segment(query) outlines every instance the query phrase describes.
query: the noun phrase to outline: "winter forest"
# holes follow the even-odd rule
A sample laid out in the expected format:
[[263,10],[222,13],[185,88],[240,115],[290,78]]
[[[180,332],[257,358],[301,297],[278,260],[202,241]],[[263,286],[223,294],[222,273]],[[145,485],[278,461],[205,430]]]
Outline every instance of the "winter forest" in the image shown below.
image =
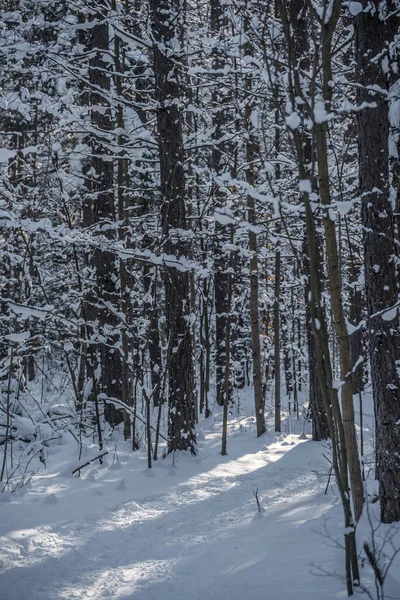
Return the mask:
[[400,600],[400,3],[393,0],[0,0],[0,595],[9,600],[204,600],[293,600],[338,600],[352,595],[378,600]]

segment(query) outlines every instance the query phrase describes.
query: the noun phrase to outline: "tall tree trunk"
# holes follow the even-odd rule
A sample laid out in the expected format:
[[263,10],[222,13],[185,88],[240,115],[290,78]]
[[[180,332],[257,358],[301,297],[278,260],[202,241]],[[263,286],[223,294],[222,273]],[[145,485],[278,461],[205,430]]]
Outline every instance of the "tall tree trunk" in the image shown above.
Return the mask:
[[400,520],[400,377],[396,362],[399,358],[399,319],[397,305],[397,285],[396,278],[393,210],[389,192],[389,157],[388,144],[389,126],[387,97],[379,90],[386,90],[388,84],[383,68],[386,57],[384,53],[398,19],[395,12],[387,19],[389,12],[393,7],[391,2],[387,8],[388,12],[382,11],[382,3],[377,0],[370,2],[362,1],[363,11],[358,14],[355,20],[356,30],[356,62],[358,69],[358,103],[376,103],[357,112],[359,135],[359,171],[362,206],[361,211],[364,241],[364,266],[369,334],[370,354],[376,426],[376,451],[381,513],[381,520],[386,523]]
[[[341,398],[343,425],[345,436],[351,489],[355,518],[357,522],[361,515],[364,501],[363,484],[356,436],[353,401],[353,390],[351,374],[352,366],[349,336],[344,311],[342,295],[341,268],[337,243],[335,222],[331,217],[331,196],[328,161],[327,121],[315,124],[315,131],[319,188],[321,203],[327,209],[323,220],[325,233],[328,280],[332,312],[337,339],[339,355],[341,384]],[[342,0],[336,0],[333,5],[332,14],[328,22],[321,25],[322,72],[323,78],[323,96],[327,113],[331,111],[332,91],[332,36],[338,18]]]
[[[231,359],[231,317],[233,280],[232,273],[233,256],[231,252],[229,261],[228,288],[227,322],[226,331],[226,337],[225,346],[226,358],[224,378],[223,403],[222,441],[221,448],[221,455],[227,455],[228,420],[229,411],[230,381]],[[233,242],[233,227],[230,225],[230,234],[231,242]]]
[[[262,383],[262,369],[259,314],[259,275],[257,237],[255,230],[250,227],[249,232],[249,248],[251,253],[250,264],[250,316],[253,378],[254,396],[257,436],[264,434],[266,430],[265,416],[264,412],[265,406]],[[259,146],[251,119],[253,108],[252,74],[246,74],[245,79],[246,102],[245,113],[245,125],[247,133],[246,154],[246,181],[251,191],[247,195],[247,207],[248,221],[255,229],[256,221],[255,202],[251,192],[254,188],[256,181],[256,170],[255,163]],[[254,53],[251,43],[247,43],[244,48],[245,53],[250,56]],[[249,29],[247,16],[244,22],[245,33]]]
[[[230,114],[231,96],[229,89],[225,86],[222,77],[226,60],[225,50],[223,44],[226,25],[226,19],[221,0],[210,0],[210,24],[211,32],[216,39],[212,55],[212,69],[214,73],[214,84],[211,95],[212,104],[213,144],[211,155],[211,167],[214,178],[230,171],[231,152],[225,138],[226,132],[226,126],[232,118]],[[227,326],[229,274],[226,269],[227,257],[222,248],[229,240],[229,235],[226,227],[216,222],[215,227],[214,268],[215,328],[216,401],[220,406],[224,405],[226,361],[226,330]],[[226,202],[226,194],[221,189],[218,181],[214,181],[213,186],[215,208],[222,208]],[[229,382],[228,392],[230,401],[231,391],[231,386]]]
[[[359,572],[355,533],[355,522],[353,518],[349,491],[348,464],[346,441],[337,388],[334,386],[327,325],[322,305],[322,285],[319,277],[317,251],[315,223],[312,206],[310,202],[309,191],[303,191],[307,240],[307,247],[310,264],[310,285],[309,304],[312,328],[316,344],[317,370],[324,404],[327,416],[330,435],[332,442],[332,462],[337,482],[344,514],[345,534],[345,555],[346,579],[348,595],[353,595],[353,586],[359,584]],[[293,28],[293,18],[297,19],[296,15],[292,9],[290,19],[285,0],[277,0],[277,4],[282,23],[288,52],[289,63],[292,69],[288,90],[292,106],[296,107],[296,98],[301,98],[304,94],[300,81],[296,44],[293,40],[292,32]],[[297,156],[300,180],[306,179],[308,169],[304,153],[302,134],[296,129],[292,134]],[[337,5],[333,5],[332,15],[336,15]],[[301,9],[305,10],[305,3]]]
[[[165,253],[180,258],[187,252],[187,244],[178,230],[186,230],[184,155],[180,102],[181,98],[179,65],[181,54],[176,50],[177,40],[181,39],[182,15],[182,0],[150,0],[151,25],[154,42],[154,66],[156,97],[158,105],[157,114],[158,140],[160,158],[161,190],[162,201],[161,214]],[[167,328],[171,353],[169,361],[168,378],[169,413],[168,420],[169,441],[168,446],[169,451],[190,449],[194,454],[196,449],[194,392],[193,387],[193,361],[190,320],[190,281],[188,272],[172,267],[165,270],[165,289]]]
[[[114,236],[112,225],[115,221],[114,176],[114,165],[107,147],[109,140],[107,133],[112,131],[113,127],[109,97],[111,86],[110,64],[106,57],[110,50],[109,25],[107,18],[110,7],[106,1],[97,3],[96,23],[90,32],[89,45],[90,54],[89,69],[89,77],[92,88],[91,95],[91,121],[93,132],[90,137],[91,157],[90,164],[91,194],[90,199],[92,203],[93,223],[96,227],[96,233],[98,244],[94,254],[94,261],[96,285],[95,289],[100,339],[100,388],[107,396],[122,399],[122,358],[119,346],[118,320],[113,313],[120,306],[120,295],[115,283],[118,279],[115,255],[107,247]],[[110,421],[114,424],[114,410],[108,412]]]
[[[278,240],[276,244],[275,255],[275,271],[274,294],[274,354],[275,386],[275,432],[281,432],[281,363],[280,356],[281,352],[280,317],[280,290],[281,268],[280,242]],[[280,232],[278,227],[277,235]]]
[[[120,132],[117,139],[118,145],[121,149],[117,162],[117,201],[119,226],[118,231],[118,237],[120,241],[125,240],[128,227],[127,209],[129,180],[129,161],[126,157],[127,136],[123,133],[125,126],[123,99],[123,83],[122,78],[125,68],[122,41],[116,29],[114,35],[115,87],[117,96],[116,125]],[[130,275],[126,261],[120,259],[119,264],[120,290],[120,303],[126,326],[121,327],[121,400],[129,406],[133,405],[132,391],[131,350],[131,336],[128,329],[132,324],[130,290],[131,286]],[[124,410],[124,435],[125,439],[131,438],[131,420],[129,411]],[[112,0],[112,9],[117,12],[116,0]]]
[[[328,421],[319,376],[317,372],[316,347],[316,342],[311,321],[311,314],[308,297],[311,288],[307,284],[305,289],[306,297],[306,321],[309,376],[309,403],[312,414],[312,437],[314,441],[320,441],[329,437]],[[289,4],[290,22],[294,33],[293,48],[298,66],[306,71],[310,68],[309,47],[310,43],[308,34],[309,26],[309,20],[307,12],[307,4],[305,0],[294,0]],[[305,176],[312,180],[311,166],[314,160],[312,139],[307,129],[300,132],[302,150],[304,158]],[[320,237],[317,233],[315,240],[316,245],[314,252],[316,263],[315,267],[318,273],[319,280],[323,282],[323,268],[320,247]],[[307,235],[304,241],[303,268],[306,275],[310,278],[310,259],[307,244]],[[322,305],[319,309],[324,312]]]

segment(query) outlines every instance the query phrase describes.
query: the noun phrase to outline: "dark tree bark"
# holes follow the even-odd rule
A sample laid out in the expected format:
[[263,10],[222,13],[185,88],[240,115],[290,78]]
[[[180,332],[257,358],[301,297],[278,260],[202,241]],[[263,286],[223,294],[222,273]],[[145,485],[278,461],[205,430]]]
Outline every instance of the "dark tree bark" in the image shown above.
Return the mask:
[[[325,208],[323,221],[325,237],[326,260],[332,316],[338,347],[341,383],[341,406],[349,473],[354,511],[356,522],[361,515],[364,501],[364,493],[355,426],[352,379],[351,374],[352,367],[350,349],[350,342],[347,327],[342,295],[342,278],[340,256],[336,234],[336,226],[329,213],[332,201],[328,156],[328,125],[326,121],[320,123],[316,123],[314,127],[318,177],[318,186],[321,204]],[[341,7],[341,0],[334,0],[332,7],[332,13],[328,22],[322,24],[320,32],[321,48],[322,82],[322,93],[326,111],[330,112],[332,104],[332,43],[333,35],[339,19]]]
[[[117,97],[116,118],[116,126],[120,131],[117,140],[118,145],[121,149],[117,162],[117,201],[119,226],[118,231],[118,237],[120,241],[126,240],[129,223],[128,216],[129,201],[127,191],[129,187],[129,169],[130,161],[125,157],[126,152],[125,148],[128,141],[127,136],[123,134],[125,124],[124,113],[124,107],[122,102],[123,90],[123,75],[125,68],[124,52],[122,41],[118,33],[114,30],[114,55],[115,67],[114,80]],[[130,275],[130,270],[124,260],[119,260],[120,295],[120,307],[126,323],[121,329],[121,400],[129,406],[133,406],[132,381],[132,371],[130,367],[130,359],[132,351],[132,337],[128,330],[132,323],[132,305],[130,295],[130,290],[132,286],[132,279]],[[123,410],[124,422],[124,439],[131,438],[131,419],[129,411]],[[112,10],[117,11],[116,0],[112,0]]]
[[399,358],[399,321],[397,308],[390,310],[397,303],[397,284],[396,279],[393,210],[389,195],[389,167],[388,136],[389,132],[388,105],[385,94],[378,91],[387,89],[388,83],[383,69],[382,60],[385,56],[384,52],[398,18],[395,13],[388,21],[381,12],[381,2],[362,2],[364,10],[355,18],[356,32],[356,62],[358,69],[358,103],[376,103],[357,112],[359,132],[359,171],[362,206],[361,212],[364,236],[364,262],[367,311],[369,319],[369,338],[376,427],[376,454],[381,506],[381,520],[386,523],[400,520],[400,380],[396,362]]
[[350,294],[349,319],[350,324],[357,328],[350,334],[350,346],[352,370],[352,378],[353,394],[358,394],[364,390],[364,381],[363,377],[364,373],[364,352],[363,329],[360,325],[362,318],[363,295],[361,287],[358,282],[361,265],[355,264],[355,248],[353,244],[349,242],[350,252],[350,262],[348,270],[349,276],[349,283],[351,287]]
[[[94,131],[90,138],[91,156],[91,167],[90,171],[91,189],[90,198],[92,205],[93,224],[96,228],[96,235],[98,239],[98,246],[94,254],[96,311],[99,322],[100,346],[100,362],[101,366],[100,385],[101,389],[107,396],[122,399],[122,358],[118,343],[120,337],[117,329],[119,322],[112,309],[117,310],[120,303],[120,293],[116,286],[118,278],[115,255],[107,247],[114,237],[112,224],[115,220],[114,173],[114,163],[107,148],[108,142],[107,132],[112,131],[113,127],[109,97],[111,86],[110,64],[107,60],[107,56],[110,51],[109,25],[106,19],[109,8],[108,2],[98,3],[97,24],[90,30],[89,49],[91,55],[89,69],[89,77],[92,88],[90,105],[92,126]],[[113,411],[110,411],[109,419],[113,425]]]
[[[249,248],[252,253],[250,260],[250,318],[253,384],[254,388],[254,399],[257,433],[258,438],[266,432],[265,411],[265,403],[262,384],[262,360],[260,336],[259,301],[260,292],[259,285],[258,242],[256,233],[249,229]],[[254,106],[253,74],[246,74],[244,80],[246,96],[245,100],[244,123],[247,135],[246,148],[246,165],[245,174],[250,190],[256,186],[256,163],[259,152],[259,142],[251,120],[252,113]],[[249,224],[256,226],[256,217],[255,200],[250,192],[247,196],[247,213]],[[244,47],[244,52],[249,56],[255,54],[252,45],[249,41]],[[247,15],[244,20],[244,30],[246,34],[249,30],[249,19]]]
[[[307,248],[310,266],[309,285],[310,283],[309,306],[311,317],[311,322],[316,345],[317,370],[324,404],[327,415],[330,435],[332,442],[332,465],[336,477],[344,514],[345,532],[345,552],[346,580],[348,595],[352,595],[354,586],[359,584],[359,572],[355,532],[355,521],[352,514],[351,506],[349,480],[349,465],[347,453],[345,429],[340,407],[338,391],[334,385],[327,324],[322,306],[322,287],[319,275],[315,223],[309,192],[303,192],[307,240]],[[281,19],[287,47],[289,62],[292,68],[288,89],[292,106],[296,106],[296,97],[302,97],[303,93],[293,40],[291,19],[289,17],[285,0],[277,0],[278,11]],[[308,168],[305,159],[302,136],[297,128],[292,134],[298,161],[299,176],[302,181],[307,175]],[[327,24],[330,30],[335,27],[341,0],[334,2],[330,19]],[[326,76],[324,72],[324,93],[326,90]],[[325,21],[320,26],[325,28]]]
[[[306,313],[307,335],[309,370],[309,404],[311,412],[312,424],[312,437],[313,441],[320,441],[329,438],[329,429],[327,416],[323,400],[323,395],[316,367],[317,363],[316,348],[316,342],[311,323],[311,313],[309,305],[308,297],[310,293],[310,288],[308,284],[305,289],[306,295]],[[304,270],[309,276],[310,270],[307,247],[307,239],[304,242]],[[318,275],[321,281],[323,281],[323,272],[320,258],[321,254],[317,247],[315,254],[318,258]],[[322,306],[321,311],[325,312]]]
[[[187,251],[187,245],[178,230],[186,230],[184,154],[182,130],[182,117],[179,105],[181,94],[179,82],[179,67],[180,56],[175,47],[177,40],[181,39],[180,30],[182,26],[182,0],[150,0],[151,24],[154,41],[154,66],[156,97],[158,105],[157,118],[161,181],[161,193],[162,199],[161,214],[165,253],[177,257],[184,256]],[[165,278],[166,313],[170,352],[168,376],[169,388],[169,451],[190,449],[194,454],[196,449],[195,424],[195,405],[193,383],[193,363],[190,322],[190,284],[189,273],[173,267],[166,269]]]
[[[229,260],[230,268],[228,278],[228,310],[226,328],[226,339],[225,343],[226,363],[224,378],[223,405],[222,439],[221,450],[221,455],[226,456],[227,454],[228,419],[229,413],[229,397],[230,377],[231,355],[231,313],[230,315],[232,299],[233,278],[232,271],[233,257],[231,253]],[[230,225],[230,234],[231,242],[233,242],[233,227]]]
[[[280,293],[281,267],[280,242],[278,241],[276,245],[275,254],[275,271],[274,294],[274,369],[275,391],[274,405],[275,407],[275,418],[274,420],[276,433],[281,431],[281,355],[281,340],[280,329],[281,325],[280,312]],[[277,233],[280,233],[280,228],[278,225],[277,229]]]
[[[329,430],[326,412],[323,401],[320,384],[317,375],[315,367],[316,361],[316,349],[315,340],[310,326],[308,326],[307,331],[309,355],[309,394],[312,422],[312,439],[315,441],[320,441],[329,438]],[[309,311],[307,311],[309,319]]]
[[[329,438],[328,422],[319,377],[317,372],[316,343],[312,325],[308,296],[310,292],[309,286],[306,286],[306,319],[309,368],[309,404],[311,408],[312,420],[312,437],[315,442]],[[293,47],[299,67],[306,70],[310,68],[309,49],[309,38],[308,33],[309,19],[307,11],[307,4],[305,0],[295,0],[289,3],[290,21],[294,31]],[[311,179],[310,167],[313,161],[312,141],[308,131],[301,131],[301,140],[307,177]],[[316,242],[315,253],[319,280],[323,282],[322,254],[320,250],[320,240],[318,235]],[[304,258],[303,265],[304,271],[309,278],[310,274],[310,266],[306,238],[304,244]],[[324,312],[323,306],[319,309]]]
[[[213,50],[212,61],[212,68],[215,73],[215,80],[212,92],[212,118],[214,131],[213,136],[213,146],[211,154],[211,168],[215,178],[226,172],[230,172],[232,149],[225,139],[227,126],[233,118],[230,113],[231,101],[231,94],[228,88],[222,84],[221,77],[226,62],[226,58],[223,46],[223,31],[226,26],[226,19],[222,5],[221,0],[210,0],[210,23],[211,31],[217,40]],[[231,385],[225,386],[225,377],[227,357],[226,352],[226,331],[228,319],[228,297],[229,275],[227,271],[227,257],[222,248],[229,240],[229,234],[226,227],[215,222],[214,270],[215,326],[216,401],[220,406],[224,406],[224,394],[228,393],[230,401],[231,391]],[[226,195],[220,188],[218,182],[213,182],[215,208],[224,206],[226,202]]]
[[157,304],[158,299],[157,294],[157,272],[155,267],[149,270],[149,266],[145,266],[144,273],[146,277],[145,284],[146,293],[151,296],[151,304],[146,306],[146,312],[149,320],[148,341],[148,345],[150,365],[150,372],[152,392],[152,398],[154,406],[158,406],[163,400],[161,397],[161,380],[162,362],[161,343],[159,331],[159,312]]

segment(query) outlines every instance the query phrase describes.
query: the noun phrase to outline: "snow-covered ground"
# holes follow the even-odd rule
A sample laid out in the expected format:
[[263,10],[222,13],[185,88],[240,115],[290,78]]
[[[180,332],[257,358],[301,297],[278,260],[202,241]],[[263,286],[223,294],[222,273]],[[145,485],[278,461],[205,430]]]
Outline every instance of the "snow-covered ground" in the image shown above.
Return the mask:
[[[195,457],[182,454],[159,459],[149,472],[144,449],[134,455],[116,432],[108,441],[110,452],[101,466],[98,461],[83,469],[80,477],[70,475],[77,464],[77,451],[71,436],[66,436],[64,444],[54,448],[46,467],[18,494],[3,494],[0,506],[0,598],[6,600],[76,600],[104,598],[146,600],[333,600],[345,598],[343,551],[334,543],[343,539],[342,513],[333,481],[325,495],[328,469],[327,447],[302,436],[303,421],[296,422],[295,434],[277,435],[271,430],[257,440],[252,417],[230,416],[228,456],[220,456],[221,421],[218,413],[199,426],[199,455]],[[397,558],[391,569],[387,584],[387,598],[400,598],[400,562]],[[365,562],[362,571],[363,582],[373,594],[373,584],[369,567]],[[85,448],[84,460],[96,455],[97,446]],[[365,518],[360,529],[364,538],[369,535],[370,526]],[[257,489],[263,512],[258,512],[254,493]]]

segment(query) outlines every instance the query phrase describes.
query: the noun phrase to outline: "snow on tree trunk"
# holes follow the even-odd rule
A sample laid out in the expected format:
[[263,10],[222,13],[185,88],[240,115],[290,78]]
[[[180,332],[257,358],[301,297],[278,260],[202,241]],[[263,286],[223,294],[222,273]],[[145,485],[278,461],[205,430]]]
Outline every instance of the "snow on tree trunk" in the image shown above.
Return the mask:
[[385,14],[381,14],[381,3],[375,0],[371,3],[363,2],[364,10],[356,16],[356,57],[358,81],[363,87],[358,88],[358,104],[370,103],[357,113],[359,133],[359,172],[362,207],[361,211],[364,240],[364,261],[367,308],[369,320],[369,342],[375,413],[377,474],[379,482],[382,521],[388,523],[400,520],[400,380],[398,362],[400,357],[399,346],[399,321],[397,305],[397,290],[395,258],[393,209],[389,193],[389,160],[388,137],[389,133],[388,104],[386,100],[387,80],[384,69],[387,59],[385,50],[391,20],[397,21],[395,14],[385,23]]
[[[154,68],[157,105],[157,119],[161,182],[161,216],[164,239],[164,250],[167,255],[184,256],[187,251],[185,236],[186,225],[184,155],[180,101],[181,93],[179,82],[181,76],[179,72],[180,53],[177,49],[180,37],[182,1],[178,0],[150,0],[151,24],[154,41]],[[165,269],[165,291],[167,326],[170,353],[168,378],[169,420],[169,451],[190,449],[194,454],[196,449],[194,392],[193,387],[193,363],[190,318],[190,284],[189,273],[173,267]]]

